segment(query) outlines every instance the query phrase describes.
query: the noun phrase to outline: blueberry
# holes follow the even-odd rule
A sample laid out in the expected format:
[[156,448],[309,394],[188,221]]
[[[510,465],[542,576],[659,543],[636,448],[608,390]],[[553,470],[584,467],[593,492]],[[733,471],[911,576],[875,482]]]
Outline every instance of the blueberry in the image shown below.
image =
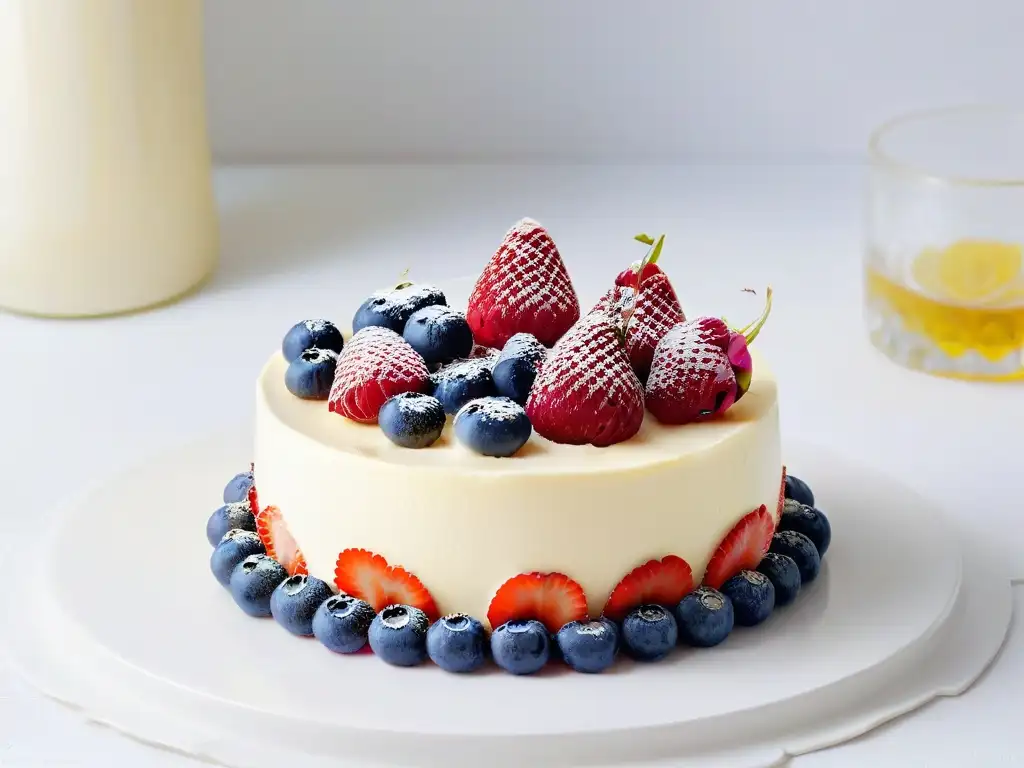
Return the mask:
[[720,591],[732,602],[736,624],[742,626],[754,626],[766,620],[771,614],[775,604],[775,593],[773,584],[765,575],[756,571],[744,570],[724,583]]
[[472,450],[485,456],[508,457],[516,453],[531,437],[532,426],[522,406],[506,397],[487,397],[470,401],[459,410],[454,420],[454,432],[459,441]]
[[791,557],[773,552],[769,552],[762,559],[756,570],[768,577],[774,588],[775,598],[775,605],[780,607],[792,603],[796,598],[801,588],[802,580],[800,572],[796,563]]
[[385,662],[398,666],[414,666],[427,659],[426,638],[429,626],[429,619],[423,611],[415,607],[403,605],[391,605],[386,607],[373,619],[368,632],[368,640],[373,652]]
[[731,601],[718,590],[702,585],[684,597],[674,609],[674,614],[677,621],[680,641],[684,644],[696,647],[712,647],[724,641],[732,630],[734,623],[734,610]]
[[492,370],[493,377],[498,394],[508,397],[522,405],[526,404],[540,364],[546,358],[547,350],[531,333],[517,333],[508,340]]
[[464,614],[452,614],[442,618],[431,626],[427,634],[426,646],[428,655],[433,662],[446,671],[459,673],[474,671],[485,662],[487,645],[487,634],[481,622]]
[[649,604],[640,606],[629,612],[623,622],[622,629],[622,639],[628,654],[639,661],[655,661],[664,658],[677,643],[678,635],[677,623],[671,613],[661,606]]
[[232,530],[256,531],[256,522],[248,501],[242,501],[223,505],[214,511],[208,520],[206,528],[206,534],[211,546],[216,547],[228,532]]
[[543,624],[535,620],[512,620],[500,626],[492,633],[490,642],[492,658],[499,667],[515,675],[523,675],[532,674],[542,669],[549,660],[551,651],[549,633]]
[[778,527],[780,531],[791,530],[799,532],[808,537],[814,544],[822,558],[829,547],[831,539],[831,526],[826,516],[818,509],[791,499],[787,499],[784,504],[784,508]]
[[398,446],[415,449],[429,447],[439,438],[446,423],[446,416],[443,406],[436,398],[421,393],[407,392],[391,397],[381,408],[378,415],[378,422],[386,437]]
[[473,350],[473,334],[463,314],[443,305],[431,305],[418,310],[412,314],[405,325],[403,334],[404,338],[424,359],[429,366],[450,362],[456,359],[467,358]]
[[304,351],[288,365],[285,374],[285,385],[289,392],[299,398],[311,400],[327,400],[333,383],[338,357],[336,352],[318,348],[312,348]]
[[814,503],[814,495],[810,487],[803,481],[795,476],[787,474],[785,480],[784,496],[788,499],[792,499],[799,502],[813,507]]
[[223,502],[227,504],[244,501],[248,500],[248,494],[253,484],[253,473],[250,469],[248,472],[236,474],[226,485],[223,492]]
[[471,400],[497,394],[491,371],[491,362],[484,357],[456,362],[431,375],[432,393],[442,404],[446,413],[455,414],[464,405]]
[[219,583],[225,587],[229,586],[232,573],[236,566],[248,557],[265,553],[265,547],[257,534],[246,530],[236,529],[228,532],[215,547],[210,559],[211,570]]
[[270,606],[271,614],[277,622],[291,633],[302,636],[311,636],[313,632],[313,618],[319,607],[333,595],[331,588],[320,579],[304,575],[294,575],[281,582],[271,595]]
[[230,588],[232,596],[239,607],[250,616],[262,617],[271,616],[271,598],[275,590],[289,576],[284,567],[274,559],[264,554],[256,554],[248,557],[235,567],[230,578]]
[[284,337],[282,344],[282,352],[286,361],[290,363],[298,359],[303,352],[314,347],[339,354],[343,348],[343,338],[341,333],[333,323],[320,319],[314,319],[300,322],[293,326]]
[[813,581],[820,571],[821,562],[819,553],[810,538],[803,534],[796,531],[779,531],[773,537],[769,551],[788,556],[794,560],[798,567],[803,585]]
[[375,292],[358,308],[353,320],[353,334],[367,326],[380,326],[389,328],[402,336],[407,321],[414,312],[427,306],[438,305],[447,305],[447,300],[440,290],[432,286],[404,283],[394,289]]
[[612,665],[618,650],[619,642],[619,634],[617,624],[604,617],[596,620],[586,621],[572,621],[563,626],[556,635],[556,642],[564,661],[575,671],[587,673],[599,673]]
[[364,647],[367,642],[369,628],[376,615],[373,607],[366,602],[345,594],[339,594],[329,598],[319,606],[312,620],[312,630],[315,637],[328,649],[337,653],[353,653]]

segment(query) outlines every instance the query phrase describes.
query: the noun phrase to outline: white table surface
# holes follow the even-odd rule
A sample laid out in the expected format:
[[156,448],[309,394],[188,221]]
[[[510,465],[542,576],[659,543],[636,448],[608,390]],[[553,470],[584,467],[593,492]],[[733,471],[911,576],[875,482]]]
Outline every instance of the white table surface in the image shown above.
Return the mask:
[[[784,434],[817,442],[896,476],[984,533],[1020,578],[1024,576],[1024,519],[1019,442],[1024,416],[1024,390],[1020,386],[961,384],[902,371],[869,348],[862,330],[860,303],[860,170],[847,167],[365,167],[236,169],[219,170],[216,183],[222,212],[222,269],[200,293],[172,307],[128,317],[91,321],[45,321],[0,314],[0,464],[3,468],[0,551],[22,547],[62,496],[164,447],[249,418],[255,375],[288,326],[308,316],[345,317],[371,289],[391,282],[407,266],[416,279],[437,281],[477,272],[512,222],[525,214],[540,219],[553,232],[580,292],[589,299],[643,249],[630,238],[639,231],[669,233],[663,262],[690,313],[709,310],[739,321],[760,309],[735,289],[774,285],[776,308],[757,345],[768,355],[781,382]],[[1017,619],[1006,647],[993,668],[962,698],[937,702],[852,744],[794,760],[797,766],[929,765],[1024,766],[1024,739],[1020,727],[1020,681],[1024,679],[1024,633]],[[104,730],[35,694],[0,663],[0,767],[50,766],[183,768],[196,763]],[[1024,612],[1024,590],[1016,589],[1016,609]]]

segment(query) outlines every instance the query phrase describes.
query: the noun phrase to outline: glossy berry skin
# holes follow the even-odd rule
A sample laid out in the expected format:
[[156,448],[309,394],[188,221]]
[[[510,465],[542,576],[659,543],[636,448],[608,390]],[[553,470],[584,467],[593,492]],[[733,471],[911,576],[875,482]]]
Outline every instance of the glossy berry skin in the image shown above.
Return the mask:
[[794,560],[799,570],[802,582],[805,585],[815,579],[819,574],[821,565],[820,555],[811,540],[805,534],[790,530],[777,532],[772,539],[769,551],[788,556]]
[[790,557],[773,552],[768,552],[763,558],[756,569],[768,578],[774,587],[776,607],[786,606],[794,601],[798,595],[802,584],[800,572],[796,562]]
[[271,615],[271,598],[276,588],[289,577],[285,568],[275,560],[264,554],[250,556],[237,565],[231,575],[229,587],[236,604],[248,615],[256,617],[267,617]]
[[432,395],[440,401],[446,413],[454,415],[467,403],[472,400],[495,395],[496,391],[490,363],[487,359],[480,358],[471,360],[459,361],[436,372],[430,376]]
[[210,545],[216,547],[230,530],[256,531],[256,522],[248,500],[224,505],[218,508],[213,512],[208,520],[206,528],[206,534]]
[[226,504],[246,501],[253,483],[253,472],[250,470],[246,472],[236,474],[226,485],[223,492],[223,502]]
[[375,292],[359,307],[353,319],[353,334],[369,326],[379,326],[388,328],[401,336],[407,322],[413,313],[427,306],[448,304],[446,298],[440,290],[433,286],[406,283],[399,287],[389,290]]
[[313,617],[312,624],[312,633],[330,651],[345,654],[357,652],[365,646],[368,640],[368,631],[376,615],[373,607],[366,602],[345,594],[340,594],[330,597],[320,605]]
[[285,373],[285,385],[290,393],[302,399],[315,400],[327,400],[334,380],[338,357],[336,352],[319,348],[312,348],[304,351],[295,359],[289,363]]
[[236,529],[228,532],[216,546],[211,555],[210,564],[211,570],[219,583],[225,587],[229,586],[232,573],[237,565],[250,556],[265,554],[265,547],[257,534],[251,531]]
[[485,661],[488,644],[487,634],[481,622],[465,614],[451,614],[440,619],[432,625],[428,631],[426,643],[428,656],[435,664],[446,671],[457,673],[471,672],[482,666]]
[[446,423],[446,416],[443,406],[436,398],[420,393],[407,392],[397,395],[389,399],[381,408],[378,415],[378,422],[382,431],[391,442],[401,447],[416,449],[429,447],[439,438]]
[[488,397],[471,401],[462,407],[455,417],[454,430],[457,439],[469,449],[482,455],[494,457],[511,457],[530,439],[532,427],[523,407],[508,398],[498,397]]
[[403,337],[424,359],[429,367],[469,357],[473,349],[473,334],[463,314],[446,306],[432,305],[418,310],[411,315],[404,328]]
[[702,585],[684,597],[676,607],[673,612],[677,621],[680,643],[695,647],[713,647],[724,641],[733,629],[735,619],[733,606],[730,600],[718,590]]
[[517,333],[509,339],[499,356],[492,370],[495,386],[499,395],[507,397],[524,406],[528,399],[540,365],[546,357],[547,350],[533,335],[526,333]]
[[773,583],[763,574],[756,571],[744,570],[724,583],[720,591],[732,602],[736,624],[742,626],[754,626],[761,623],[770,616],[775,605],[775,593]]
[[301,321],[293,326],[284,337],[282,344],[282,353],[286,361],[290,363],[298,358],[304,351],[314,348],[340,353],[343,348],[344,341],[341,333],[333,323],[320,319]]
[[784,494],[786,499],[792,499],[800,503],[813,507],[814,505],[814,495],[811,489],[806,482],[795,476],[787,474],[785,482],[785,489]]
[[622,625],[622,640],[627,653],[633,658],[640,661],[656,661],[665,657],[676,645],[678,638],[678,629],[675,617],[666,609],[660,605],[647,604],[633,609],[625,618]]
[[609,619],[603,617],[595,620],[570,622],[561,628],[556,636],[557,647],[563,660],[575,671],[586,673],[599,673],[611,666],[615,659],[619,646],[619,631],[617,625]]
[[830,523],[824,513],[812,506],[807,505],[788,498],[784,503],[783,512],[779,522],[778,531],[792,530],[802,533],[812,541],[818,551],[819,556],[823,558],[830,545],[832,532]]
[[520,620],[516,619],[499,626],[491,635],[491,654],[496,664],[504,670],[516,675],[526,675],[536,673],[546,665],[550,657],[551,647],[548,631],[543,624],[535,620]]
[[403,605],[391,605],[386,607],[375,617],[370,626],[368,634],[369,643],[374,653],[385,662],[397,666],[416,666],[427,659],[426,639],[429,626],[429,619],[423,611],[415,607]]
[[312,625],[314,616],[321,605],[333,595],[331,588],[322,580],[305,575],[294,575],[282,582],[272,593],[270,603],[271,614],[277,623],[293,634],[301,636],[311,636],[313,632]]

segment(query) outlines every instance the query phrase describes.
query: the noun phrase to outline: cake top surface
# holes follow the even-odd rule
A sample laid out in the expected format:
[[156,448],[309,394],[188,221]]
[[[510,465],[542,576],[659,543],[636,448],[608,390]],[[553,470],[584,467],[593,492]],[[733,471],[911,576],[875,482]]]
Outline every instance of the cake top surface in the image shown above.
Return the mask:
[[376,425],[358,423],[327,412],[322,403],[293,397],[283,383],[287,363],[280,353],[275,353],[263,369],[257,384],[257,407],[268,409],[277,420],[292,430],[330,449],[344,452],[367,460],[427,468],[443,467],[453,471],[480,472],[502,474],[581,474],[635,468],[639,470],[668,461],[678,461],[687,455],[703,453],[743,430],[755,429],[762,420],[771,416],[777,401],[777,381],[758,355],[754,357],[757,374],[747,395],[719,418],[680,427],[662,425],[654,418],[645,418],[638,434],[630,440],[607,447],[556,444],[535,433],[517,454],[511,458],[497,459],[472,452],[459,444],[452,433],[451,417],[440,439],[427,450],[408,450],[392,444]]

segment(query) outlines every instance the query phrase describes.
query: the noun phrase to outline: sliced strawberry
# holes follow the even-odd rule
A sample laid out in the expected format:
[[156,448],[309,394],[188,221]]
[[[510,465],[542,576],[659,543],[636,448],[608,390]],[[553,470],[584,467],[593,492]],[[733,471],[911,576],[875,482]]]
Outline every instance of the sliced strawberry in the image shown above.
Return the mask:
[[[290,533],[280,510],[273,506],[268,506],[256,514],[257,532],[266,549],[267,555],[276,560],[285,568],[290,575],[307,575],[308,571],[305,559],[294,538]],[[251,501],[255,494],[250,494]]]
[[[253,516],[258,515],[259,510],[258,495],[254,481],[250,486],[247,496]],[[254,474],[254,464],[250,463],[250,472]]]
[[656,604],[671,608],[680,602],[694,587],[691,568],[683,559],[673,555],[668,555],[659,560],[651,560],[644,564],[635,568],[621,580],[617,586],[613,589],[603,610],[603,615],[616,621],[622,621],[631,609],[644,604]]
[[764,504],[738,522],[719,545],[707,567],[703,581],[704,585],[719,589],[727,580],[741,571],[755,569],[767,551],[774,533],[775,525],[772,517]]
[[564,625],[575,620],[584,620],[587,616],[587,601],[582,587],[575,581],[561,573],[547,573],[533,572],[518,575],[505,582],[497,591],[488,608],[487,617],[493,630],[512,619],[528,620],[533,619],[540,621],[551,633],[555,633]]
[[785,487],[787,475],[786,467],[783,465],[778,504],[774,520],[776,527],[781,517],[784,507],[785,497]]
[[362,549],[346,549],[339,554],[335,571],[335,585],[342,592],[366,601],[378,612],[389,605],[396,604],[408,605],[423,610],[432,621],[440,616],[432,596],[418,578],[399,566],[390,566],[384,557]]

